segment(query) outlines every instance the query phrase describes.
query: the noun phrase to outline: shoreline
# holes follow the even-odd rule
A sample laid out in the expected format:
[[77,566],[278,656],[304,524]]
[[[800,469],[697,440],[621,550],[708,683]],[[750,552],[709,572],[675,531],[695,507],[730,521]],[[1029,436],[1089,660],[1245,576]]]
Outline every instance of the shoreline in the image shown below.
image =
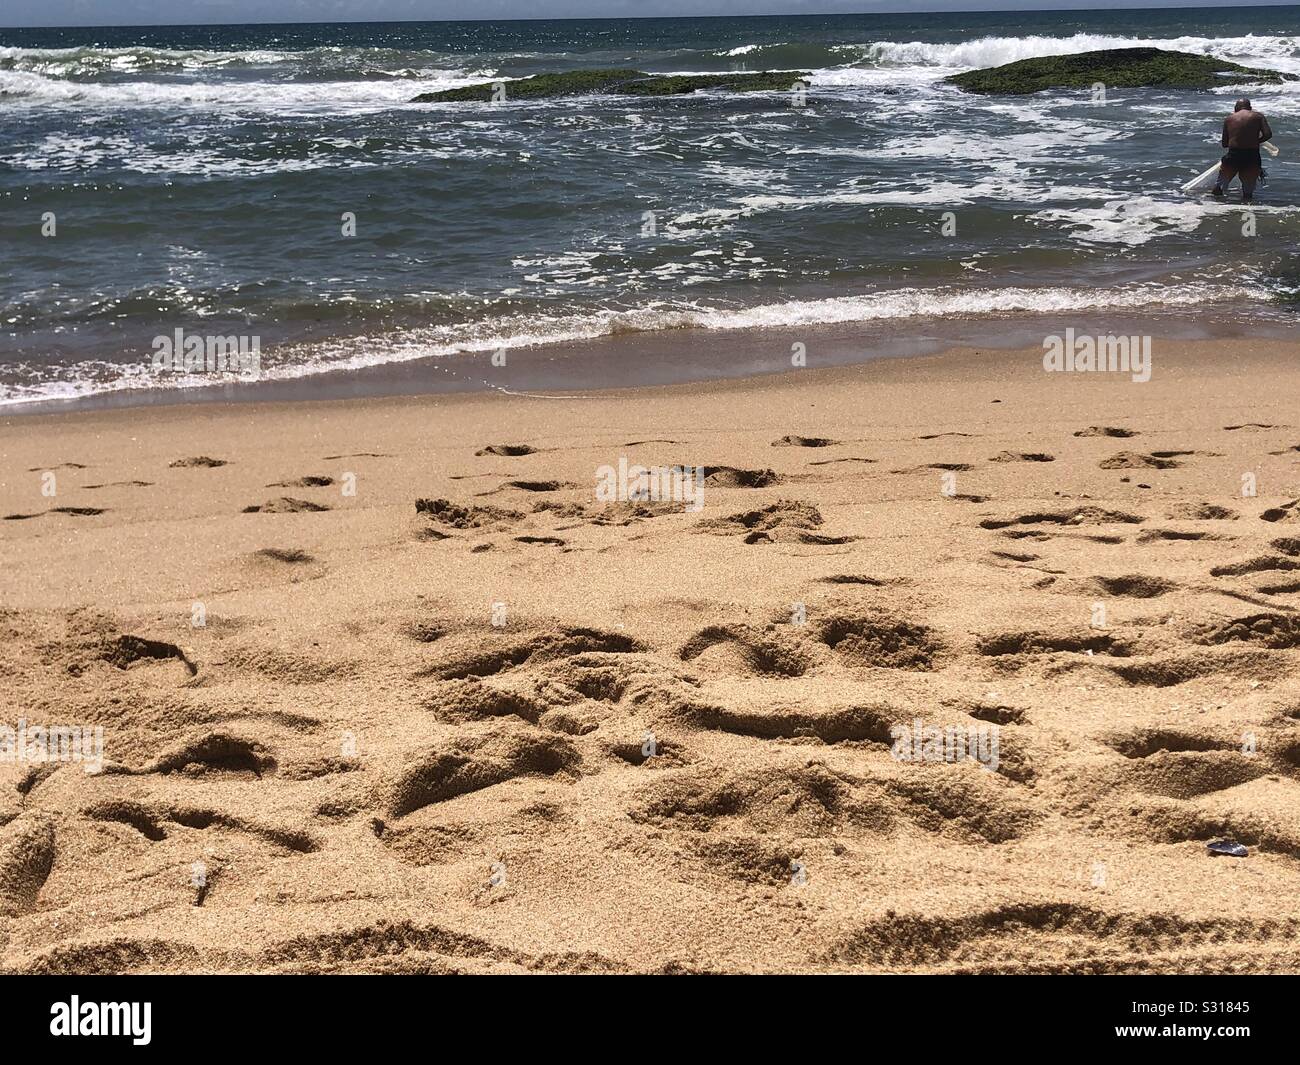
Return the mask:
[[0,406],[0,419],[103,410],[222,404],[302,402],[497,391],[508,393],[583,393],[778,375],[789,370],[792,345],[803,344],[809,369],[862,365],[878,360],[931,356],[974,348],[1002,352],[1038,345],[1044,337],[1071,328],[1081,334],[1152,335],[1155,343],[1249,339],[1277,342],[1300,336],[1300,323],[1252,320],[1248,311],[1229,316],[1094,312],[1059,314],[1039,312],[1008,317],[923,321],[912,319],[847,324],[711,330],[689,329],[618,335],[508,349],[506,367],[493,365],[493,352],[467,352],[282,378],[181,388],[124,389],[71,398],[25,401]]

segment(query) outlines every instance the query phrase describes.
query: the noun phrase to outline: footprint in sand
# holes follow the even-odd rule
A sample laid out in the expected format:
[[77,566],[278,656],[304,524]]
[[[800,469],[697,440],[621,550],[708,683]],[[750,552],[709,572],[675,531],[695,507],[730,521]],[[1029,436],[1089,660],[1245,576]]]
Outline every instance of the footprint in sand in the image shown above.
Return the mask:
[[183,664],[190,676],[197,675],[198,667],[179,646],[166,641],[156,640],[124,633],[107,646],[102,655],[103,660],[120,669],[126,670],[140,662],[176,660]]
[[270,513],[274,514],[285,513],[316,512],[326,511],[331,509],[326,505],[289,497],[281,497],[267,501],[265,504],[247,506],[241,513]]
[[874,459],[861,457],[842,457],[833,459],[821,460],[810,460],[809,465],[819,466],[842,463],[854,463],[873,464],[878,461]]
[[1004,703],[994,691],[978,700],[961,697],[953,698],[945,698],[941,700],[944,707],[967,715],[978,720],[1001,725],[1024,724],[1028,714],[1023,707]]
[[442,498],[433,500],[417,499],[414,504],[416,512],[438,522],[458,529],[477,528],[516,521],[522,518],[523,514],[517,511],[483,505],[462,506]]
[[694,634],[678,651],[678,657],[684,661],[693,662],[712,673],[740,673],[753,676],[794,677],[803,675],[812,665],[811,659],[793,638],[769,632],[744,624],[710,626]]
[[1145,759],[1162,752],[1169,753],[1226,751],[1239,749],[1241,742],[1215,738],[1205,733],[1158,728],[1139,728],[1128,732],[1113,734],[1105,739],[1106,744],[1128,759]]
[[175,744],[159,754],[135,772],[139,774],[165,774],[190,772],[199,767],[205,772],[240,774],[251,774],[258,778],[276,767],[276,759],[259,741],[221,731],[206,731],[194,735]]
[[49,514],[63,514],[76,517],[97,516],[108,512],[105,508],[61,506],[50,509],[46,511],[30,513],[17,513],[5,515],[3,521],[26,520],[43,516]]
[[260,585],[268,582],[294,584],[318,579],[327,573],[327,567],[314,556],[305,550],[295,547],[267,547],[240,557],[238,561],[244,569],[243,576],[256,581]]
[[314,562],[315,558],[302,549],[294,548],[264,548],[254,552],[256,556],[277,562],[289,564],[297,564]]
[[1067,571],[1049,566],[1037,555],[1031,552],[1000,551],[996,550],[990,552],[992,561],[984,561],[987,565],[1001,569],[1031,571],[1046,575],[1031,585],[1036,588],[1048,587],[1054,584],[1058,576],[1063,576]]
[[992,657],[1049,655],[1058,653],[1087,654],[1091,653],[1124,657],[1131,655],[1131,644],[1109,633],[1083,634],[1068,632],[1014,631],[981,637],[977,641],[977,650],[980,655]]
[[1300,592],[1300,579],[1296,579],[1277,583],[1261,583],[1256,586],[1256,591],[1265,595],[1291,595]]
[[606,747],[608,754],[634,766],[650,766],[655,768],[672,767],[680,767],[690,765],[694,760],[680,741],[668,739],[662,735],[656,733],[654,749],[651,753],[644,740],[639,738],[626,741],[610,741]]
[[581,758],[576,748],[562,737],[539,732],[526,725],[510,726],[499,724],[489,735],[457,737],[436,746],[408,752],[398,763],[399,771],[379,783],[375,798],[389,817],[396,818],[408,816],[423,808],[524,776],[574,775]]
[[1029,552],[1020,552],[1000,550],[994,550],[989,553],[997,558],[1013,562],[1026,563],[1040,560],[1042,556]]
[[1165,458],[1152,454],[1145,454],[1129,451],[1122,451],[1098,463],[1100,469],[1166,469],[1177,468],[1182,464],[1170,458]]
[[1158,597],[1177,590],[1179,586],[1176,582],[1161,577],[1136,574],[1126,574],[1115,576],[1095,576],[1075,583],[1075,587],[1083,594],[1145,599]]
[[1073,436],[1083,438],[1092,437],[1130,438],[1140,434],[1136,431],[1117,427],[1091,426],[1085,429],[1074,432]]
[[872,743],[887,747],[892,745],[891,729],[902,714],[885,707],[858,705],[811,708],[778,707],[764,710],[741,710],[705,705],[696,709],[688,718],[691,724],[704,729],[767,740],[789,740],[813,737],[825,744],[852,743],[857,744]]
[[1167,517],[1174,520],[1238,520],[1238,513],[1226,507],[1208,503],[1182,503],[1171,507],[1166,513]]
[[911,474],[924,472],[930,470],[935,470],[947,472],[972,472],[975,468],[972,464],[959,462],[936,462],[889,471],[894,474]]
[[780,500],[755,510],[739,512],[725,517],[701,520],[695,527],[697,531],[718,535],[741,534],[745,544],[788,543],[799,543],[819,546],[844,544],[860,538],[852,536],[828,536],[812,531],[823,524],[823,518],[816,507],[799,501]]
[[82,809],[83,816],[96,821],[123,824],[134,829],[151,842],[159,842],[169,837],[164,824],[166,819],[139,802],[125,799],[98,802]]
[[831,614],[819,620],[814,629],[814,638],[835,653],[838,658],[851,665],[912,671],[930,671],[936,668],[936,660],[945,650],[945,644],[936,631],[924,624],[886,611],[875,611],[863,614],[843,612]]
[[1017,525],[1052,524],[1074,526],[1121,523],[1128,524],[1138,524],[1146,519],[1139,516],[1120,511],[1114,511],[1095,506],[1080,506],[1068,511],[1027,513],[1008,519],[985,519],[980,522],[980,528],[992,530],[1005,529]]
[[842,442],[833,439],[817,437],[807,437],[795,435],[786,435],[771,443],[772,447],[794,447],[819,448],[837,445]]
[[1229,620],[1202,625],[1194,639],[1195,643],[1209,646],[1240,642],[1259,645],[1271,650],[1282,650],[1300,647],[1300,616],[1272,612],[1263,612]]
[[770,469],[756,470],[744,469],[728,466],[703,466],[705,484],[715,487],[761,488],[780,483],[782,478]]
[[296,479],[270,483],[265,487],[294,487],[301,488],[330,486],[336,483],[332,477],[325,475],[307,475]]
[[577,488],[575,483],[556,480],[511,480],[502,483],[498,488],[481,493],[478,495],[491,495],[510,489],[533,493],[548,493]]
[[492,456],[517,457],[540,453],[540,449],[526,444],[491,444],[475,452],[475,456]]
[[1207,733],[1154,728],[1140,728],[1127,733],[1114,734],[1103,741],[1131,763],[1125,767],[1125,774],[1138,791],[1180,799],[1187,799],[1240,785],[1267,773],[1268,769],[1260,760],[1242,753],[1239,740],[1215,737]]
[[1053,455],[1045,453],[1030,453],[1006,451],[1004,450],[989,458],[990,462],[1002,463],[1019,462],[1031,462],[1044,463],[1056,461]]
[[904,585],[912,583],[909,578],[901,577],[881,578],[867,575],[855,574],[835,574],[815,579],[820,583],[825,583],[839,585],[863,585],[871,587],[885,587],[895,585]]
[[0,829],[0,917],[14,918],[36,909],[38,896],[53,867],[56,854],[55,831],[53,821],[37,814],[22,815]]
[[1148,529],[1140,533],[1137,538],[1139,543],[1144,543],[1158,541],[1214,541],[1233,540],[1237,538],[1201,531],[1189,531],[1169,529]]
[[217,468],[227,465],[228,461],[205,456],[196,456],[174,460],[169,464],[169,468]]
[[1294,500],[1276,507],[1265,510],[1259,516],[1263,521],[1290,523],[1300,521],[1300,500]]
[[[95,820],[123,823],[139,831],[143,837],[153,842],[164,840],[172,827],[203,831],[214,827],[257,837],[274,846],[300,853],[312,853],[320,849],[320,843],[308,833],[298,828],[269,825],[256,820],[233,815],[217,809],[156,802],[142,803],[129,800],[113,800],[94,804],[84,810],[85,815]],[[201,906],[212,887],[222,859],[213,859],[208,868],[207,879],[192,901],[194,906]],[[206,775],[206,769],[196,762],[196,770]]]
[[1278,555],[1262,555],[1242,561],[1215,566],[1210,571],[1211,576],[1241,576],[1255,573],[1300,570],[1300,560]]
[[466,629],[455,638],[448,637],[438,643],[443,652],[439,661],[423,670],[419,675],[448,680],[490,676],[524,667],[564,659],[572,659],[589,653],[626,654],[646,651],[646,645],[624,633],[577,626],[552,625],[527,631],[496,630],[486,634],[474,629]]
[[1078,539],[1091,542],[1110,544],[1124,543],[1124,537],[1119,535],[1101,534],[1069,533],[1052,534],[1044,531],[1033,529],[1002,529],[1000,535],[1013,540],[1030,540],[1034,542],[1046,542],[1056,539]]

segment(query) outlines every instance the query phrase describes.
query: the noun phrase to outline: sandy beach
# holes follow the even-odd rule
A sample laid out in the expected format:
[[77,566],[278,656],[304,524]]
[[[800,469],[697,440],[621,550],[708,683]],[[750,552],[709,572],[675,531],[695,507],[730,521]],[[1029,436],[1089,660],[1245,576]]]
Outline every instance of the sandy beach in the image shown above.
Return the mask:
[[[966,351],[726,381],[539,398],[484,392],[325,402],[177,405],[0,420],[0,693],[11,730],[79,729],[78,758],[0,760],[0,972],[1300,972],[1300,427],[1295,416],[1300,344],[1160,341],[1151,378],[1043,372],[1043,351]],[[619,465],[702,468],[703,494],[683,500],[606,501],[596,488]],[[1240,842],[1248,857],[1213,857],[1208,841]]]

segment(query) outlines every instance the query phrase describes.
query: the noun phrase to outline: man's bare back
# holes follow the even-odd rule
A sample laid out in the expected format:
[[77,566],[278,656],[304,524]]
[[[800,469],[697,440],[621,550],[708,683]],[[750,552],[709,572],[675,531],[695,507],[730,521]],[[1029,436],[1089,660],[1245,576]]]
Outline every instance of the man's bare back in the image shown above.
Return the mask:
[[1235,112],[1224,120],[1222,142],[1223,148],[1254,149],[1273,136],[1267,120],[1263,114],[1250,108],[1246,108]]

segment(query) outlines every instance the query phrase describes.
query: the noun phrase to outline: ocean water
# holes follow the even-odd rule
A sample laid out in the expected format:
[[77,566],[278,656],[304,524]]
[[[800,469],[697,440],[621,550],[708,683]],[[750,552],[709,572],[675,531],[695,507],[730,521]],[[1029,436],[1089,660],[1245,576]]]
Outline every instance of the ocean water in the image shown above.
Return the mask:
[[[152,339],[184,332],[260,337],[262,376],[280,380],[412,360],[623,334],[723,329],[850,324],[873,336],[972,322],[1110,313],[1291,322],[1300,280],[1300,82],[1251,89],[1282,147],[1249,227],[1240,205],[1182,196],[1177,187],[1217,159],[1219,125],[1235,94],[1110,90],[1103,105],[1084,93],[1045,93],[1020,99],[969,96],[941,82],[946,74],[1027,57],[1142,44],[1180,49],[1300,73],[1300,7],[1214,10],[23,30],[0,30],[0,405],[125,390],[200,387],[212,378],[151,372]],[[603,67],[679,72],[782,69],[811,71],[806,107],[786,93],[425,105],[409,102],[421,92],[554,70]],[[356,236],[343,236],[343,213],[356,215]]]

